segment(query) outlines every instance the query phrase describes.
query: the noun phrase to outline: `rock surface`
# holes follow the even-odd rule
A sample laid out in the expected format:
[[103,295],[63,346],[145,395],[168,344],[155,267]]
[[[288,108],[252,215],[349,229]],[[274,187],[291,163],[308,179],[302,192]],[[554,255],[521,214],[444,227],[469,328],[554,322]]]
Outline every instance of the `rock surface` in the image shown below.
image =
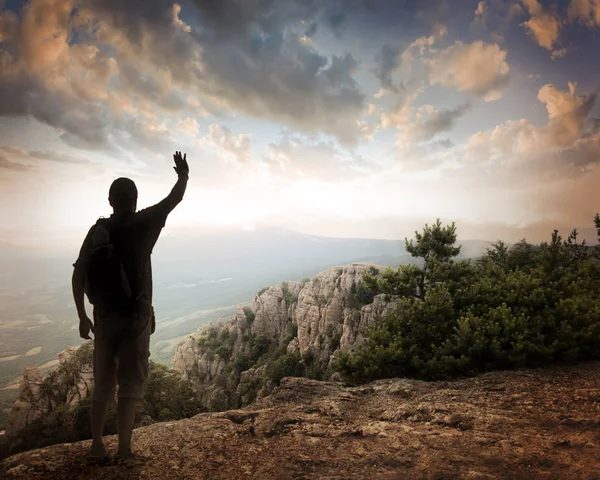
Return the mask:
[[[249,355],[252,348],[252,340],[259,337],[281,345],[290,354],[297,352],[303,355],[310,352],[313,371],[318,371],[322,378],[331,379],[330,359],[333,353],[339,348],[351,348],[363,339],[362,332],[382,315],[390,311],[397,303],[397,298],[383,295],[361,297],[358,293],[363,275],[368,271],[375,273],[380,267],[368,264],[352,264],[329,268],[305,283],[287,281],[277,286],[265,288],[256,295],[250,308],[237,308],[236,315],[227,322],[218,321],[217,325],[209,324],[180,342],[175,353],[173,368],[190,380],[203,403],[208,409],[215,411],[247,405],[249,397],[239,392],[240,383],[253,379],[258,382],[260,376],[253,370],[250,375],[241,375],[230,366],[240,354]],[[232,340],[227,349],[218,349],[224,344],[218,341],[224,333]],[[205,340],[212,330],[213,340]],[[269,379],[263,378],[264,385]]]
[[52,410],[58,402],[63,402],[70,407],[76,405],[81,399],[86,398],[91,390],[93,373],[93,368],[91,362],[91,349],[87,358],[77,354],[78,347],[69,347],[58,354],[59,366],[44,378],[40,369],[36,367],[30,367],[25,369],[20,383],[19,394],[12,407],[8,417],[6,432],[7,437],[13,436],[16,432]]
[[116,436],[107,437],[109,460],[94,461],[88,457],[89,441],[52,446],[8,457],[1,465],[0,475],[10,479],[223,479],[466,479],[600,479],[600,361],[575,366],[530,370],[488,373],[474,378],[432,383],[401,379],[382,380],[364,386],[348,388],[336,383],[286,377],[273,394],[243,409],[204,414],[181,421],[156,424],[136,429],[133,435],[134,450],[138,458],[126,464],[115,460]]

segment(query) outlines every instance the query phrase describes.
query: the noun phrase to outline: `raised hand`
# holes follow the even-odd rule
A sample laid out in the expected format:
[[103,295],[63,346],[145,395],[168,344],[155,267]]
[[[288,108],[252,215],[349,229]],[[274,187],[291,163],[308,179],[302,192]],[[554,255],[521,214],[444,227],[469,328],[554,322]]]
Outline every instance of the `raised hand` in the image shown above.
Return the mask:
[[184,154],[182,158],[181,152],[176,151],[173,156],[175,164],[174,169],[178,175],[182,174],[189,175],[189,168],[186,159],[186,154]]

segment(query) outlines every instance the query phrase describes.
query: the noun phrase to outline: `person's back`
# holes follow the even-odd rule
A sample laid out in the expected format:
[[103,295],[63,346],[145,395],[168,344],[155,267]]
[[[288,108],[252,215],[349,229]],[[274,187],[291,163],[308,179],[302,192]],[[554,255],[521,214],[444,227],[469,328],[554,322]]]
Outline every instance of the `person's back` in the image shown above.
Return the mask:
[[[174,157],[178,179],[170,194],[158,204],[137,212],[137,188],[131,179],[121,178],[114,181],[109,192],[109,201],[115,212],[108,218],[100,220],[91,228],[82,245],[78,259],[75,263],[72,284],[75,303],[78,311],[80,336],[89,340],[89,331],[94,332],[94,388],[92,396],[91,422],[93,439],[92,455],[102,457],[107,455],[102,440],[107,403],[114,397],[115,387],[119,386],[118,416],[119,456],[124,457],[132,456],[131,437],[136,407],[142,401],[144,383],[148,375],[150,335],[154,332],[155,326],[154,310],[152,306],[152,278],[151,257],[152,251],[169,214],[182,199],[186,188],[189,170],[186,159],[177,151]],[[110,278],[109,292],[98,291],[98,285],[106,285],[91,277],[109,266],[118,265],[126,288],[121,288],[120,281]],[[84,296],[85,292],[94,306],[93,324],[85,312]],[[93,255],[104,245],[110,245],[109,254],[99,259]]]

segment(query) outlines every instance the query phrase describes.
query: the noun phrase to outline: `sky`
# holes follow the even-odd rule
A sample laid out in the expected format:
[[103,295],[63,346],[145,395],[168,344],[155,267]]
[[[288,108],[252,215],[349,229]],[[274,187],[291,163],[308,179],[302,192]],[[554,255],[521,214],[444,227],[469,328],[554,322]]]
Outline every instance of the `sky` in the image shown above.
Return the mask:
[[154,204],[168,194],[176,179],[172,156],[175,150],[186,152],[191,174],[185,199],[168,218],[167,233],[275,227],[324,236],[386,238],[402,238],[438,218],[456,222],[460,238],[546,241],[555,227],[565,234],[576,226],[594,244],[593,217],[600,209],[600,125],[598,49],[600,45],[600,0],[521,1],[261,0],[127,0],[0,0],[0,245],[23,245],[38,249],[75,248],[98,217],[111,214],[107,196],[111,181],[120,176],[131,177],[139,187],[138,209]]

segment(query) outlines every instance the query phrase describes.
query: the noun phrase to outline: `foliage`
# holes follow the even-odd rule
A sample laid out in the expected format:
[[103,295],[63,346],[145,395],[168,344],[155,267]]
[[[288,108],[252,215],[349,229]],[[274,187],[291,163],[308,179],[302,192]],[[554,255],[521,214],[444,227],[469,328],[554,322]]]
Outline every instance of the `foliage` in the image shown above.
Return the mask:
[[268,285],[267,287],[264,287],[259,290],[257,294],[257,297],[259,297],[269,289]]
[[202,348],[210,348],[214,349],[220,347],[220,341],[218,337],[218,330],[214,327],[209,327],[203,329],[200,334],[198,341],[198,346]]
[[281,287],[286,305],[289,309],[289,306],[293,304],[298,302],[298,295],[291,292],[289,288],[289,284],[287,282],[283,282],[280,287]]
[[286,345],[290,343],[293,339],[297,337],[298,331],[298,326],[297,324],[292,322],[287,325],[283,340],[283,343]]
[[250,403],[254,401],[257,397],[259,391],[263,388],[264,384],[264,379],[261,377],[254,377],[249,380],[245,382],[240,383],[239,390],[240,396],[245,397],[246,403]]
[[[353,283],[350,290],[350,302],[348,306],[352,308],[360,309],[362,306],[372,304],[374,297],[380,292],[376,284],[372,280],[374,277],[370,271],[364,274],[363,279],[358,281],[358,283]],[[364,280],[366,276],[368,280]]]
[[[9,450],[11,454],[30,449],[58,443],[72,442],[91,438],[90,421],[91,393],[72,407],[65,404],[66,396],[59,398],[55,394],[49,411],[20,430],[10,443],[15,446]],[[143,402],[137,413],[137,422],[144,416],[150,416],[153,421],[175,420],[192,416],[203,410],[193,391],[189,382],[182,380],[178,373],[162,365],[150,361],[150,371],[145,387]],[[110,402],[107,411],[104,435],[117,434],[117,415],[115,402]],[[68,369],[73,368],[80,362],[89,362],[93,349],[93,342],[86,342],[79,348],[74,362],[64,366]],[[65,387],[61,384],[56,370],[46,377],[43,382],[47,389],[62,392]]]
[[578,233],[574,230],[564,242],[556,230],[549,241],[533,246],[524,240],[509,249],[503,242],[496,243],[477,261],[454,261],[460,250],[455,246],[456,232],[454,225],[443,228],[439,220],[432,226],[425,226],[422,234],[416,233],[416,241],[406,242],[407,250],[423,260],[423,266],[411,265],[382,271],[379,276],[367,275],[364,282],[381,292],[403,296],[394,311],[383,318],[366,332],[366,343],[353,351],[339,351],[332,366],[350,382],[363,382],[385,377],[404,376],[428,379],[442,379],[496,369],[544,365],[558,360],[600,359],[600,268],[591,258],[588,247],[577,241]]
[[163,365],[151,362],[151,366],[145,386],[143,401],[138,415],[148,415],[154,420],[176,420],[193,416],[199,413],[203,410],[191,386],[190,382],[182,379],[179,373]]
[[278,385],[283,377],[290,376],[303,376],[304,371],[300,362],[300,355],[297,351],[296,353],[286,353],[280,356],[276,359],[268,364],[266,368],[266,373],[269,379],[277,385]]
[[255,314],[253,310],[250,307],[246,306],[244,307],[243,308],[244,313],[246,316],[247,320],[250,325],[252,324],[255,318]]

